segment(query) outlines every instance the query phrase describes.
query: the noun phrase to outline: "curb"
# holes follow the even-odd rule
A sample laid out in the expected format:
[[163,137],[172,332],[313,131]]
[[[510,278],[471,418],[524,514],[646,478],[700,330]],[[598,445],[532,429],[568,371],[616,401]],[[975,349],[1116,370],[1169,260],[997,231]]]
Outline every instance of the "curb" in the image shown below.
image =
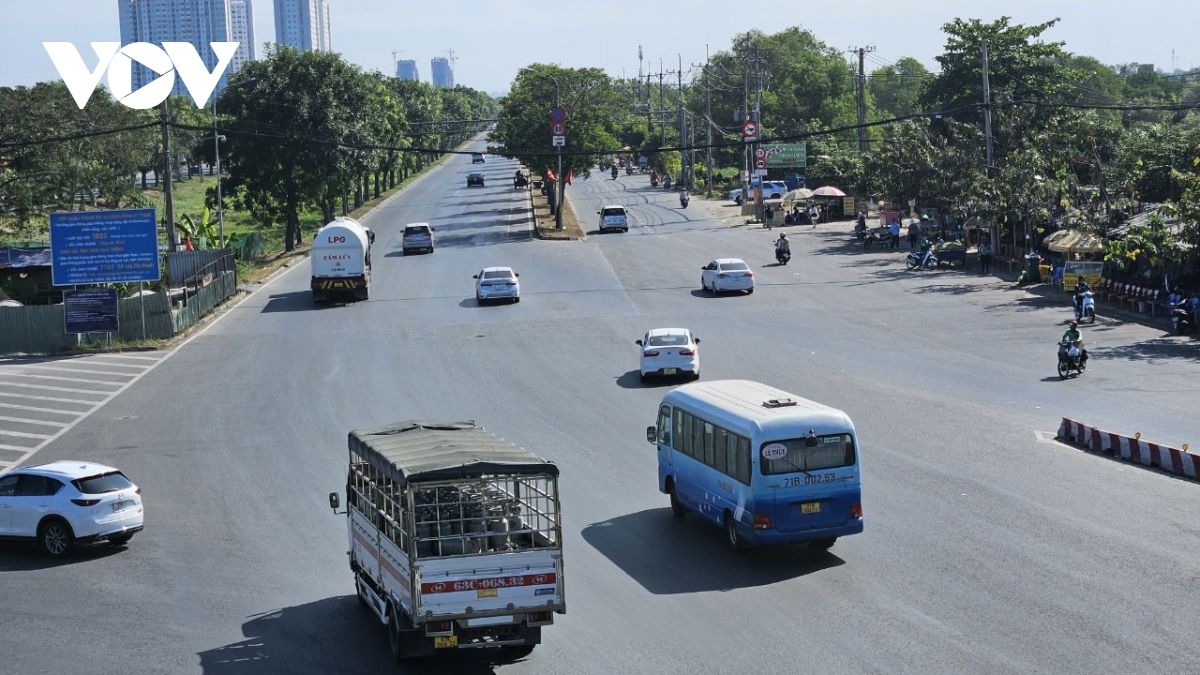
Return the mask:
[[1150,467],[1155,467],[1172,474],[1200,481],[1200,455],[1189,452],[1186,448],[1182,450],[1140,440],[1140,434],[1129,437],[1101,430],[1064,417],[1061,423],[1056,437],[1059,441],[1097,453]]

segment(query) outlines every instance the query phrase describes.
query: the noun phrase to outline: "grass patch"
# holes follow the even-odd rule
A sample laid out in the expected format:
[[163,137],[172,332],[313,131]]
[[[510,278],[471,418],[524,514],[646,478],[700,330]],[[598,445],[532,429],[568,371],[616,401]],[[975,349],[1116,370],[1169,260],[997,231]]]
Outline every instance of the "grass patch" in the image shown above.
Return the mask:
[[579,239],[583,237],[584,233],[572,208],[569,201],[565,200],[562,215],[563,230],[557,230],[555,216],[551,213],[548,200],[539,190],[532,190],[534,214],[537,236],[542,239],[563,240]]

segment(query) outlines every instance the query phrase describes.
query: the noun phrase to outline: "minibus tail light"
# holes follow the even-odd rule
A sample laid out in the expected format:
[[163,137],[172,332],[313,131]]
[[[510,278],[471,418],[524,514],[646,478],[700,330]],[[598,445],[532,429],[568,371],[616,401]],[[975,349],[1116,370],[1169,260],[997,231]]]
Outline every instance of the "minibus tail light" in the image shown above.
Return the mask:
[[753,526],[755,530],[766,530],[771,529],[772,526],[771,521],[769,516],[765,514],[757,514],[754,519]]
[[857,519],[861,519],[863,516],[863,514],[861,502],[857,502],[852,505],[851,510],[851,517]]

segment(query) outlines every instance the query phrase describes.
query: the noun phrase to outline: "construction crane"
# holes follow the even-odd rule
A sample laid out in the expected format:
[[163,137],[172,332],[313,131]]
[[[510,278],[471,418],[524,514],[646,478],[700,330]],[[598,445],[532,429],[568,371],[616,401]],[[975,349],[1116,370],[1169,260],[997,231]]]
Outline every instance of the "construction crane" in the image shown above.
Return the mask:
[[404,50],[394,50],[390,53],[393,57],[393,72],[395,72],[398,64],[397,55],[404,52]]

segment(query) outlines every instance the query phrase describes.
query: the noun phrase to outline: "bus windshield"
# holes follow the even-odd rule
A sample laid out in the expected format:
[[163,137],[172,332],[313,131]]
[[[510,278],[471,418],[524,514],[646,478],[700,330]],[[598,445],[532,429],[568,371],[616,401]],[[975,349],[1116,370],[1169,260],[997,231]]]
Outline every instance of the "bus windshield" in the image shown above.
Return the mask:
[[815,437],[816,443],[810,446],[814,438],[799,438],[763,443],[760,450],[761,456],[761,474],[766,475],[773,475],[831,469],[852,466],[855,462],[855,452],[852,437],[848,434],[835,434]]

